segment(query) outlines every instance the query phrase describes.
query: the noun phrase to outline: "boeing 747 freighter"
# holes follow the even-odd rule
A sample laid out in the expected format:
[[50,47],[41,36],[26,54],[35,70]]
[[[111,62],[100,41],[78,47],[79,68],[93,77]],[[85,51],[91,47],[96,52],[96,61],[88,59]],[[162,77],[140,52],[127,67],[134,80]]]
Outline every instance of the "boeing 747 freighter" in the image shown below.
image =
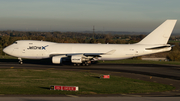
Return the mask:
[[171,50],[171,45],[167,43],[176,23],[177,20],[166,20],[166,21],[139,42],[134,44],[89,44],[69,43],[59,43],[43,41],[27,40],[20,40],[15,42],[11,45],[3,49],[5,53],[15,57],[18,57],[20,65],[21,63],[22,65],[22,58],[31,59],[39,59],[52,58],[52,63],[56,64],[60,64],[64,61],[68,60],[68,59],[75,65],[88,65],[92,62],[90,61],[105,60],[117,60],[130,58],[144,55],[162,52],[169,51]]

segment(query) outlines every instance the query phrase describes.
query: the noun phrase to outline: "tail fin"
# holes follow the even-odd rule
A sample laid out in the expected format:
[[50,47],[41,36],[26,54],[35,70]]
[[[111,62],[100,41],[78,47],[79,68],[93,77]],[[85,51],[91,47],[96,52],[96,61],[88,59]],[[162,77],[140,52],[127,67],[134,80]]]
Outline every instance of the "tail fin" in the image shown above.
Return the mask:
[[167,44],[167,43],[172,32],[177,21],[178,20],[167,20],[163,23],[148,35],[138,43],[136,44]]

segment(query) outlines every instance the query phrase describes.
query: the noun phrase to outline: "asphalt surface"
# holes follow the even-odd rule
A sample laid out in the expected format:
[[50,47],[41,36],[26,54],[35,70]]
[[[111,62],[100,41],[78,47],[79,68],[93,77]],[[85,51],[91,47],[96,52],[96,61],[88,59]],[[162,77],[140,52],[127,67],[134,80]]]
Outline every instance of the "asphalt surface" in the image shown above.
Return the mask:
[[50,61],[40,60],[41,61],[35,60],[24,60],[24,64],[22,65],[18,64],[17,60],[12,60],[0,59],[0,69],[6,68],[27,69],[54,69],[67,70],[74,71],[91,72],[98,73],[107,74],[125,77],[142,80],[146,81],[155,82],[163,84],[171,85],[175,87],[175,90],[171,91],[163,92],[150,93],[142,94],[130,94],[124,95],[126,94],[121,95],[117,94],[118,95],[81,95],[77,97],[102,97],[106,96],[114,97],[118,96],[128,97],[132,97],[136,96],[141,97],[180,97],[180,66],[167,65],[147,64],[102,64],[93,64],[90,66],[73,66],[72,64],[56,65],[52,64]]
[[179,101],[180,99],[177,97],[1,97],[0,100],[3,101]]

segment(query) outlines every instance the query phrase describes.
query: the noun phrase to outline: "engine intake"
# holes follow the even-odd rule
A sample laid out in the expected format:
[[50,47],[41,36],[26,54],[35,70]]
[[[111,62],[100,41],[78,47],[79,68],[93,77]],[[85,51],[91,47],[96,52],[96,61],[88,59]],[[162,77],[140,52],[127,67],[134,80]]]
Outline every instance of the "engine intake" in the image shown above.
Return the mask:
[[52,59],[52,63],[56,64],[60,64],[62,62],[62,58],[66,56],[53,56]]

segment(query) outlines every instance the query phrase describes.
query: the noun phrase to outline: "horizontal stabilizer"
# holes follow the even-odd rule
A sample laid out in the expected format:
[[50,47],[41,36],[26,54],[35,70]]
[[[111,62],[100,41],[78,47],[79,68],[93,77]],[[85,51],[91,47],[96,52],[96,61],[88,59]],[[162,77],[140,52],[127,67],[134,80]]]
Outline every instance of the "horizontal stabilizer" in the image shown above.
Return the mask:
[[150,50],[161,49],[171,47],[173,46],[167,45],[164,46],[161,46],[149,48],[146,48],[146,50]]

